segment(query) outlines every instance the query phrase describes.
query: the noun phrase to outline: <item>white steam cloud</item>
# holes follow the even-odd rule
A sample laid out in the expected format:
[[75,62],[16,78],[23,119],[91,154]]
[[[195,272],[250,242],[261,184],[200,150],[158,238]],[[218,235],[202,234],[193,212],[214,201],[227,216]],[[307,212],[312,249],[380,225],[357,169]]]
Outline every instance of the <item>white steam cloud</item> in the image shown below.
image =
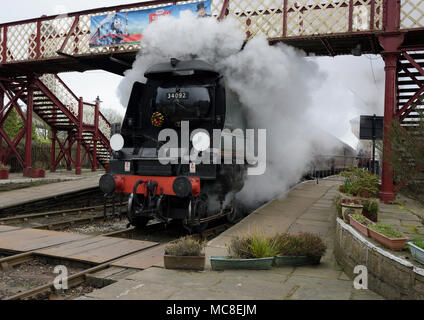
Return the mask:
[[172,57],[182,59],[189,58],[193,55],[212,64],[225,75],[227,86],[236,92],[247,109],[249,128],[267,129],[267,170],[264,176],[249,177],[244,188],[238,196],[247,202],[265,201],[281,194],[300,179],[312,157],[312,146],[319,144],[323,148],[329,148],[324,153],[331,152],[325,137],[316,130],[306,116],[312,105],[311,92],[325,79],[325,75],[320,72],[317,63],[312,59],[306,59],[303,53],[283,44],[270,46],[265,37],[258,36],[248,42],[244,49],[240,51],[246,36],[238,27],[237,22],[229,18],[219,23],[215,18],[205,18],[199,19],[189,12],[184,12],[180,19],[165,17],[150,25],[143,31],[143,47],[134,64],[132,70],[128,71],[119,88],[119,95],[123,105],[127,105],[134,80],[144,82],[144,73],[152,64],[167,61]]

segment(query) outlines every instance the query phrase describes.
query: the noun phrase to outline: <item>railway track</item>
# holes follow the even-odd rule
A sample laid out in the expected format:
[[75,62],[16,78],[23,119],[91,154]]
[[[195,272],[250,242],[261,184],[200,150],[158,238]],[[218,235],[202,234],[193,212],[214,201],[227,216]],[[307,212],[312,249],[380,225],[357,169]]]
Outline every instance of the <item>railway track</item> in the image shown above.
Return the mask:
[[[96,221],[99,221],[105,218],[103,211],[105,206],[97,206],[60,210],[47,212],[22,215],[5,218],[0,218],[0,225],[17,226],[23,226],[37,229],[58,230],[62,230],[71,227],[92,223]],[[118,218],[127,212],[119,212],[119,205],[117,206],[115,215],[108,215],[107,218]],[[105,209],[110,209],[114,205],[107,205]],[[37,219],[42,221],[37,223]],[[72,217],[77,216],[79,217],[72,218]]]
[[103,204],[103,194],[98,187],[88,189],[70,193],[54,197],[49,197],[35,201],[12,206],[0,209],[0,217],[6,217],[18,215],[23,215],[35,213],[41,213],[47,211],[52,211],[56,209],[66,209],[82,207],[90,207]]
[[[122,259],[140,253],[140,252],[134,252],[109,261],[99,265],[91,267],[75,274],[71,275],[65,279],[68,283],[68,289],[78,286],[87,281],[86,279],[87,275],[103,270],[112,266],[113,264]],[[54,281],[53,281],[46,284],[6,298],[3,300],[21,300],[35,297],[46,298],[55,288]],[[22,263],[28,262],[36,258],[38,256],[33,252],[28,252],[0,259],[0,268],[2,272]],[[195,234],[190,236],[200,239],[207,240],[218,235],[230,227],[232,224],[226,223],[205,230],[200,234]],[[165,224],[158,222],[147,226],[146,232],[152,232],[160,230],[163,230]],[[105,236],[118,236],[122,237],[135,231],[135,229],[129,229],[127,230],[114,232],[102,235]]]

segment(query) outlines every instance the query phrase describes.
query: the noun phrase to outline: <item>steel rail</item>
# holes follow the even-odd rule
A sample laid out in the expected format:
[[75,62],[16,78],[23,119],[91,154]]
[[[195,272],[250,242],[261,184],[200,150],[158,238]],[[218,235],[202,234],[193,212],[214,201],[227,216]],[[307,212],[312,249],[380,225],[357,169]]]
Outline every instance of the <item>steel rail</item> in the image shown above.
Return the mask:
[[[99,209],[103,209],[105,207],[102,205],[98,205],[100,206],[96,206],[81,208],[70,209],[40,213],[30,214],[18,216],[3,218],[0,219],[0,225],[5,225],[3,224],[14,222],[14,221],[18,222],[22,220],[26,221],[29,219],[39,218],[42,217],[49,218],[50,216],[54,216],[61,215],[65,216],[68,214],[79,214],[83,212],[90,211],[94,211]],[[113,206],[112,203],[111,205],[107,205],[107,209]]]

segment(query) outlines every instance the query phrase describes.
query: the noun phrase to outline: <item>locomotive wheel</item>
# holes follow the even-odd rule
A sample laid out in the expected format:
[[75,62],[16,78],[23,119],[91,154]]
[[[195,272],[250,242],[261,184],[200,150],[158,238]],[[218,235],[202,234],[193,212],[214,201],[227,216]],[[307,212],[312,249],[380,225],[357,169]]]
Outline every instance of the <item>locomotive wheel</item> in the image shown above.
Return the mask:
[[142,203],[138,209],[137,207],[136,201],[134,201],[134,196],[132,193],[129,198],[128,205],[128,219],[131,225],[135,226],[137,230],[138,229],[143,229],[147,224],[150,220],[150,218],[137,216],[137,209],[142,210],[143,208]]
[[[206,195],[203,195],[198,197],[195,201],[194,206],[194,210],[193,210],[196,217],[200,217],[200,219],[205,218],[207,217],[208,211],[208,200]],[[200,233],[204,231],[208,227],[209,223],[210,222],[204,222],[194,228],[197,233]]]

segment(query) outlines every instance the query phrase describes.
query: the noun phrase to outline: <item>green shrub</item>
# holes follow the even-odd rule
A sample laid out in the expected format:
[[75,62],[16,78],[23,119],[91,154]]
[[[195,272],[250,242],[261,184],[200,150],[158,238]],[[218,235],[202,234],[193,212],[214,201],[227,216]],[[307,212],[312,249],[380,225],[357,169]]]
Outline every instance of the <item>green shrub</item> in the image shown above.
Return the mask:
[[178,256],[204,256],[203,250],[207,244],[205,242],[201,242],[190,237],[184,237],[168,244],[165,249],[165,255]]
[[311,233],[291,234],[286,233],[284,234],[279,234],[275,236],[275,242],[278,246],[278,255],[283,256],[296,256],[321,257],[325,254],[327,248],[324,242],[320,236]]
[[374,225],[370,225],[369,228],[374,230],[384,235],[389,238],[394,239],[398,238],[402,238],[405,236],[404,235],[396,230],[391,226],[386,224],[378,223]]
[[377,200],[363,199],[361,199],[361,202],[364,207],[364,215],[371,220],[375,222],[377,221],[378,214],[379,208],[379,204]]
[[265,234],[261,232],[256,232],[251,234],[241,235],[233,238],[228,248],[229,256],[233,258],[242,259],[264,258],[276,256],[278,252],[278,248],[273,238],[265,236]]
[[337,211],[339,218],[343,219],[342,214],[342,197],[343,196],[339,195],[335,197],[334,201]]
[[352,217],[357,221],[363,225],[367,226],[371,224],[367,219],[365,216],[356,214],[353,214]]
[[363,169],[359,168],[352,168],[339,174],[346,178],[345,179],[343,187],[345,193],[366,198],[377,197],[379,190],[379,177]]
[[415,245],[424,250],[424,240],[419,238],[415,238],[413,241],[414,245]]

